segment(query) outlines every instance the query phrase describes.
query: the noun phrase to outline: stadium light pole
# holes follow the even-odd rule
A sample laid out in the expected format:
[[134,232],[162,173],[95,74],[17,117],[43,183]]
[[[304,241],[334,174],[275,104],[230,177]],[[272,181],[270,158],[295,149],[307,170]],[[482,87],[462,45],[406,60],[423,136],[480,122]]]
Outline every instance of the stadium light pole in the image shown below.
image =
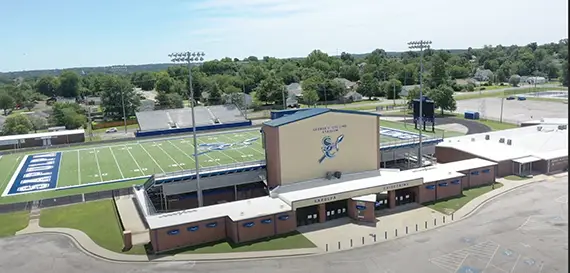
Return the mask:
[[423,165],[422,153],[423,139],[423,131],[422,127],[423,121],[423,78],[422,73],[423,75],[423,53],[424,49],[429,49],[432,42],[424,40],[417,41],[412,41],[407,44],[410,49],[420,49],[420,71],[419,75],[420,85],[419,90],[420,88],[419,99],[419,120],[420,124],[419,137],[418,160],[419,167],[421,168]]
[[[125,107],[124,98],[124,90],[121,90],[121,100],[123,116],[124,128],[125,134],[129,133],[128,132],[127,125],[127,119]],[[127,66],[123,65],[121,66],[113,66],[109,69],[111,69],[111,71],[116,72],[127,71]]]
[[185,52],[172,53],[168,55],[173,63],[183,63],[187,64],[189,72],[188,76],[189,78],[189,100],[191,108],[192,121],[192,125],[194,154],[196,181],[198,202],[198,206],[201,207],[203,206],[203,199],[202,190],[200,184],[200,176],[197,143],[196,128],[195,115],[194,104],[195,106],[194,93],[192,83],[192,71],[191,73],[192,64],[203,63],[205,54],[204,52],[193,52],[187,51]]

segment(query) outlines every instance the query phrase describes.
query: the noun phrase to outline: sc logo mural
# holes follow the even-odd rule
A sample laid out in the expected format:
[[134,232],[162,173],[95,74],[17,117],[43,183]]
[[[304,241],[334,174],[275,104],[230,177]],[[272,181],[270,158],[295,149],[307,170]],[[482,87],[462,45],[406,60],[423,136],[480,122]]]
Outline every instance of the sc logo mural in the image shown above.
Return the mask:
[[335,141],[332,140],[330,136],[327,136],[323,137],[322,142],[321,140],[322,147],[321,149],[323,153],[322,157],[317,161],[321,163],[327,158],[332,158],[336,156],[337,152],[339,152],[339,144],[343,141],[344,137],[343,133],[337,137]]

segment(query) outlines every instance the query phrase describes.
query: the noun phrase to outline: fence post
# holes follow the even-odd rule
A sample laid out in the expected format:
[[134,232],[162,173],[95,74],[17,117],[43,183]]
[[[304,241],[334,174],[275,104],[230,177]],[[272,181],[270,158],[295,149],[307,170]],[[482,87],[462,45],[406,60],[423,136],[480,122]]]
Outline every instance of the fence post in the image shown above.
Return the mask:
[[454,218],[454,213],[452,213],[451,215],[451,219],[453,222]]
[[364,237],[362,237],[362,243],[364,246]]
[[425,227],[427,230],[427,221],[425,221]]
[[385,239],[387,239],[387,231],[385,231]]
[[353,241],[354,240],[350,239],[350,247],[353,247]]
[[373,235],[374,241],[375,242],[376,242],[376,238],[377,240],[376,235],[376,234]]
[[408,234],[408,226],[406,226],[406,234]]
[[399,236],[398,235],[397,229],[395,229],[395,237]]
[[415,225],[416,231],[418,231],[418,224]]
[[338,243],[338,248],[340,251],[341,245],[340,240]]
[[434,218],[434,226],[438,225],[437,224],[436,220],[438,219]]
[[445,219],[446,219],[444,214],[443,219],[443,223],[447,222],[446,221]]
[[328,243],[327,243],[325,248],[326,250],[327,253],[328,251]]

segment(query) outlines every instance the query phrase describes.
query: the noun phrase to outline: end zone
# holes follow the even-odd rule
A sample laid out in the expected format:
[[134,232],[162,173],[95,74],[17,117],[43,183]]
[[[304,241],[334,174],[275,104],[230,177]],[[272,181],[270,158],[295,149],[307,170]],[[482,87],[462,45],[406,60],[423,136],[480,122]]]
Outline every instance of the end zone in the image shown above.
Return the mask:
[[30,155],[26,155],[22,160],[5,189],[2,195],[2,197],[18,194],[48,190],[52,190],[56,188],[62,154],[61,152],[56,152],[52,153],[47,153]]

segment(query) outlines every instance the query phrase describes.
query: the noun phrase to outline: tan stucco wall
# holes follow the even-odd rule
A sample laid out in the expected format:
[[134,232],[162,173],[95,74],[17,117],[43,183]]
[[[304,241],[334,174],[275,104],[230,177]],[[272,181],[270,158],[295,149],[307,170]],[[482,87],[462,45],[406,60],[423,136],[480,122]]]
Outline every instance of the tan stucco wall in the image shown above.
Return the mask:
[[[349,173],[375,170],[379,167],[378,126],[378,117],[370,116],[329,112],[318,116],[285,125],[279,128],[279,141],[281,168],[280,172],[282,185],[318,178],[325,177],[327,171],[340,171],[344,173]],[[334,158],[325,158],[321,164],[317,161],[323,156],[322,147],[322,138],[329,135],[333,143],[341,133],[345,137],[339,145],[339,149]],[[317,128],[335,127],[339,128],[327,132]]]

